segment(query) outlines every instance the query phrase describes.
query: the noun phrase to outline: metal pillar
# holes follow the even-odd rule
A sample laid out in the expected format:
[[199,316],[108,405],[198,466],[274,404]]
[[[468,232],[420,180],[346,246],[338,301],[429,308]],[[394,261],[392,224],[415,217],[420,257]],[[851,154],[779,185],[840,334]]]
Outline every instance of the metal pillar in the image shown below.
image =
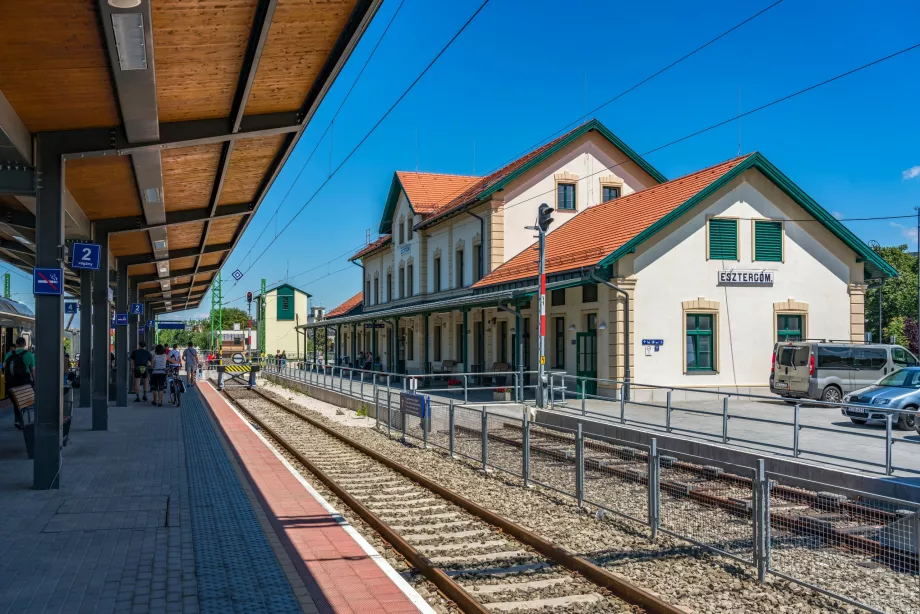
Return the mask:
[[[116,407],[127,407],[128,361],[128,326],[115,326],[115,363],[116,385]],[[128,291],[127,264],[118,260],[117,265],[116,313],[126,314],[128,310]]]
[[523,318],[520,305],[518,305],[515,312],[516,322],[516,338],[518,346],[517,353],[518,387],[519,391],[518,401],[523,402],[525,398],[524,375],[526,368],[524,364],[524,337],[526,332],[523,326]]
[[92,362],[97,368],[91,369],[92,383],[92,430],[107,430],[107,417],[109,397],[109,336],[111,315],[109,298],[109,260],[108,235],[94,231],[94,242],[101,245],[100,268],[93,273],[93,285],[92,290],[93,310],[92,319],[93,327]]
[[425,373],[428,374],[431,372],[430,367],[429,344],[429,313],[427,312],[423,314],[424,332],[423,331],[424,346],[424,365]]
[[357,323],[352,323],[352,336],[351,343],[352,347],[351,352],[351,361],[352,367],[357,367]]
[[324,369],[326,366],[327,357],[328,351],[328,324],[323,329],[323,361]]
[[371,338],[372,342],[372,348],[371,367],[373,371],[376,364],[377,354],[377,337],[376,320],[371,320],[372,334]]
[[[133,375],[129,358],[131,353],[138,347],[138,325],[142,316],[128,314],[128,355],[126,359],[127,368],[126,371],[129,379],[128,386],[131,392],[137,393],[138,391],[134,390],[135,381]],[[138,302],[138,293],[137,282],[133,282],[128,278],[128,301],[129,305]]]
[[[59,281],[61,294],[35,295],[35,338],[36,358],[34,460],[33,467],[33,489],[58,489],[60,476],[63,409],[63,372],[61,367],[63,359],[63,277]],[[36,183],[36,267],[63,268],[64,224],[63,194],[64,190],[64,166],[60,153],[52,147],[46,147],[44,139],[39,136],[36,145],[36,157],[38,164]]]
[[80,360],[79,367],[81,386],[79,390],[79,407],[89,408],[92,404],[92,372],[91,363],[93,343],[92,334],[92,284],[93,272],[89,270],[81,271],[80,318]]
[[335,350],[335,355],[336,359],[335,364],[339,366],[342,355],[341,352],[342,329],[341,325],[337,325],[335,331],[336,329]]
[[468,318],[469,310],[462,310],[462,341],[461,339],[463,371],[467,373],[471,371],[468,361],[469,352],[468,343],[469,336],[468,333]]

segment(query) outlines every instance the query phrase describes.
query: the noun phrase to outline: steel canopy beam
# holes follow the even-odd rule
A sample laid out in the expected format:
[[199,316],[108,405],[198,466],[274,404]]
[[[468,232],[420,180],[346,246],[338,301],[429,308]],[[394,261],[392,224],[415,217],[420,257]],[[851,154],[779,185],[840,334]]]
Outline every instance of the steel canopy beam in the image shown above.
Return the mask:
[[33,153],[32,136],[27,128],[1,91],[0,94],[0,162],[10,162],[29,165],[33,163]]
[[0,194],[9,195],[34,195],[35,191],[35,176],[34,169],[31,167],[14,163],[4,163],[0,160]]
[[297,132],[302,128],[296,112],[279,112],[246,116],[238,133],[233,133],[231,118],[219,118],[160,123],[160,139],[151,142],[134,144],[129,143],[122,127],[81,129],[43,133],[55,141],[65,159],[128,155],[142,151],[160,151],[169,149],[220,143],[244,139],[272,136]]
[[[158,259],[152,254],[143,254],[128,256],[122,256],[118,258],[119,262],[126,262],[130,265],[144,264],[189,257],[198,255],[198,248],[187,248],[176,250],[170,250],[167,257]],[[207,246],[204,253],[220,253],[228,251],[233,248],[231,243]]]
[[[159,229],[164,229],[168,227],[216,219],[241,216],[250,214],[254,206],[251,202],[242,204],[226,205],[220,206],[214,214],[210,208],[203,208],[175,211],[166,213],[165,222],[157,224],[147,224],[142,216],[130,216],[100,220],[95,223],[98,227],[111,234]],[[4,211],[0,208],[0,221]]]
[[[139,275],[133,275],[132,277],[137,283],[141,283],[158,281],[162,278],[155,274],[143,274]],[[196,270],[193,268],[170,271],[170,277],[175,278],[182,277],[191,275]],[[199,274],[215,272],[221,269],[220,265],[207,265],[199,268],[198,271]]]

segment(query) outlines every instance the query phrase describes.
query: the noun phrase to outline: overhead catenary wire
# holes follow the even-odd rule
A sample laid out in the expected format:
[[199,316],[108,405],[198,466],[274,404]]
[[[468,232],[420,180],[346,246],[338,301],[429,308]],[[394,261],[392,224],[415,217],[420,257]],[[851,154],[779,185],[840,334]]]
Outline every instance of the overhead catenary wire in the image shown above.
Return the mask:
[[[333,127],[335,121],[385,37],[400,11],[405,1],[401,0],[367,58],[352,83],[313,149],[298,171],[297,175],[291,183],[278,205],[249,250],[243,258],[244,261],[250,256],[253,250],[273,220],[276,220],[276,237],[277,235],[277,222],[276,217],[284,203],[299,180],[327,134]],[[330,143],[330,167],[332,150]],[[251,268],[251,262],[248,267]]]
[[442,48],[372,127],[359,141],[299,209],[256,258],[247,270],[251,269],[271,247],[279,237],[284,233],[306,208],[347,163],[413,89],[482,11],[488,5],[491,0],[484,0],[476,10],[464,23],[460,28]]

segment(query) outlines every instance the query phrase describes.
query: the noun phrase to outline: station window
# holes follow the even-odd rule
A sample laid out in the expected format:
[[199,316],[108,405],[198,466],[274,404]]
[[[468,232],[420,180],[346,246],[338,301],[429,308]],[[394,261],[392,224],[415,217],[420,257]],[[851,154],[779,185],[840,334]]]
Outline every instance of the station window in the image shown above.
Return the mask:
[[602,202],[606,202],[620,197],[621,195],[621,186],[602,185]]
[[565,294],[566,290],[564,289],[553,290],[551,293],[551,306],[565,306]]
[[373,301],[375,305],[380,304],[379,283],[379,278],[375,276],[374,281],[374,299]]
[[456,324],[456,341],[455,358],[457,362],[464,362],[463,349],[463,343],[464,339],[463,334],[463,324]]
[[557,183],[557,210],[576,210],[576,184],[572,183]]
[[412,328],[408,328],[406,335],[406,360],[414,360],[414,346],[415,344],[414,331]]
[[410,264],[407,267],[406,271],[407,281],[406,279],[407,295],[410,297],[414,295],[414,265]]
[[800,341],[803,339],[804,321],[804,315],[777,314],[777,341],[781,342],[788,341]]
[[770,221],[754,220],[754,261],[760,261],[781,262],[783,259],[783,223],[780,221]]
[[413,237],[413,221],[411,217],[407,220],[406,227],[407,241],[412,241]]
[[406,272],[404,267],[400,267],[398,275],[399,275],[398,281],[399,287],[399,298],[404,298],[406,295]]
[[434,335],[434,360],[438,361],[442,360],[441,356],[442,342],[441,326],[436,324],[433,331]]
[[590,284],[582,286],[582,303],[588,303],[597,302],[598,298],[598,288],[597,284]]
[[405,225],[403,221],[399,221],[399,244],[403,244],[405,242],[405,238],[404,231]]
[[440,292],[442,288],[441,279],[441,261],[440,257],[435,257],[433,260],[433,292]]
[[590,313],[586,315],[586,331],[591,332],[597,330],[597,313]]
[[456,253],[456,268],[457,274],[456,287],[460,288],[464,287],[465,280],[464,261],[464,249],[459,249]]
[[554,348],[555,352],[554,361],[554,368],[561,369],[565,368],[565,317],[557,317],[554,322],[555,344]]
[[480,275],[482,270],[482,244],[480,243],[475,245],[474,246],[474,258],[472,276],[473,274],[473,283],[480,281]]
[[738,260],[738,220],[725,218],[710,218],[708,225],[708,258],[712,260]]
[[392,273],[387,273],[386,280],[386,301],[392,301],[394,297],[393,292],[393,278]]
[[364,300],[367,305],[370,305],[371,301],[371,283],[369,279],[366,283],[366,287]]
[[697,314],[687,313],[686,318],[686,371],[700,372],[705,371],[715,371],[714,322],[714,314]]

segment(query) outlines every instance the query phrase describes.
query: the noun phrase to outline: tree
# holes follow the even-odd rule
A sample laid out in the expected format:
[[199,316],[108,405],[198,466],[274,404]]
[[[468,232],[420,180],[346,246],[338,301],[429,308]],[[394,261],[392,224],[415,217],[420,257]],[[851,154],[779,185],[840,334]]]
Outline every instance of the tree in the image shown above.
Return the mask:
[[[881,287],[882,303],[882,324],[885,337],[882,341],[887,341],[891,335],[895,335],[899,340],[904,338],[903,328],[905,319],[910,318],[916,321],[918,315],[917,290],[917,256],[910,253],[907,245],[876,248],[876,252],[897,270],[899,276],[885,280]],[[879,321],[879,288],[868,289],[866,300],[866,330],[873,333],[873,339],[878,341]]]

